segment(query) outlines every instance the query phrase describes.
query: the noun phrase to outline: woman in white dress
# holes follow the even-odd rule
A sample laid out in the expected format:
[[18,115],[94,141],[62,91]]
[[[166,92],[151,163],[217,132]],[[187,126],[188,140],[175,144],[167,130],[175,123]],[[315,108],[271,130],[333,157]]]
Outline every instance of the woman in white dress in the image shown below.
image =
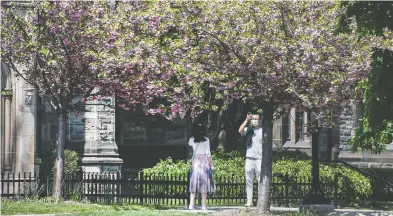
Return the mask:
[[210,147],[210,141],[205,135],[204,128],[200,125],[195,125],[192,132],[192,136],[189,141],[189,144],[193,149],[192,165],[190,175],[190,202],[189,209],[194,209],[195,199],[196,193],[201,193],[202,201],[202,210],[206,210],[206,203],[207,193],[215,193],[215,188],[212,171],[214,169],[211,156]]

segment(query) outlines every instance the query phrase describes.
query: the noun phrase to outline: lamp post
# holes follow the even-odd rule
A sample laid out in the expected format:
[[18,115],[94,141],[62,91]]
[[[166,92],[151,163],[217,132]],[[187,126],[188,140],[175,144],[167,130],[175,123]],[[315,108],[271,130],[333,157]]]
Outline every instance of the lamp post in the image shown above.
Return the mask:
[[311,124],[309,130],[312,135],[312,166],[311,175],[312,173],[311,189],[308,195],[304,197],[303,201],[303,205],[300,206],[300,210],[311,210],[321,214],[329,213],[334,211],[334,206],[330,204],[330,200],[326,199],[323,194],[323,191],[320,190],[319,173],[319,146],[318,137],[320,132],[322,128],[321,120],[314,114],[313,116],[313,105],[308,100],[304,100],[296,91],[294,86],[292,84],[292,92],[300,98],[304,103],[305,107],[309,107],[308,114]]
[[309,204],[329,204],[330,202],[329,200],[324,197],[323,191],[320,190],[319,171],[319,142],[318,140],[319,134],[322,128],[321,122],[320,120],[314,113],[314,116],[311,110],[307,113],[309,114],[307,115],[311,117],[311,123],[310,128],[312,136],[312,159],[311,163],[312,167],[311,174],[312,174],[311,183],[311,189],[308,195],[304,197],[303,204],[311,205]]

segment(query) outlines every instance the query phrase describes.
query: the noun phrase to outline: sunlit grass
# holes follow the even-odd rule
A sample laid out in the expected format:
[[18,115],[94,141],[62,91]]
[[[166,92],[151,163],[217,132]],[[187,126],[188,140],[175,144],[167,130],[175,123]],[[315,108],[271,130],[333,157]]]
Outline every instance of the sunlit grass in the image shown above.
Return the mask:
[[40,200],[14,201],[5,201],[3,200],[1,204],[1,214],[4,215],[27,214],[59,214],[72,213],[72,215],[97,215],[101,216],[110,215],[133,215],[137,216],[148,215],[146,216],[152,215],[175,216],[190,215],[190,213],[186,213],[173,210],[165,210],[158,206],[150,206],[128,205],[110,205],[88,204],[72,202],[48,202]]

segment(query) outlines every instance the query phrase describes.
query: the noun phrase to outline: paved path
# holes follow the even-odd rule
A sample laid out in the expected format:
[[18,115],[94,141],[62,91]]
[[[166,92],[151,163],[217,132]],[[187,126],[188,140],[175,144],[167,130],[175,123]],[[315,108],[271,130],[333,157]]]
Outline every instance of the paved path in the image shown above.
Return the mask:
[[336,209],[335,212],[336,212],[341,216],[393,216],[393,212],[391,211],[373,210],[365,210],[347,209]]
[[[393,216],[393,211],[371,210],[348,209],[347,209],[336,209],[335,212],[338,213],[334,215],[345,216]],[[255,210],[255,207],[245,208],[247,207],[241,207],[221,206],[219,207],[211,207],[207,209],[209,210],[201,210],[201,209],[197,207],[196,209],[192,210],[187,210],[185,207],[178,210],[184,212],[197,213],[213,213],[225,211],[250,209]],[[271,211],[276,212],[295,212],[299,211],[299,208],[295,208],[275,207],[271,207]]]
[[[222,211],[239,210],[244,210],[249,209],[254,210],[257,208],[255,207],[248,207],[250,208],[235,206],[221,206],[217,207],[208,207],[208,210],[201,210],[201,208],[196,206],[194,210],[189,210],[186,208],[181,208],[178,210],[184,212],[201,213],[199,212],[213,213]],[[286,212],[293,211],[291,212],[300,210],[297,208],[288,208],[276,207],[272,207],[271,210],[274,211],[284,211]]]

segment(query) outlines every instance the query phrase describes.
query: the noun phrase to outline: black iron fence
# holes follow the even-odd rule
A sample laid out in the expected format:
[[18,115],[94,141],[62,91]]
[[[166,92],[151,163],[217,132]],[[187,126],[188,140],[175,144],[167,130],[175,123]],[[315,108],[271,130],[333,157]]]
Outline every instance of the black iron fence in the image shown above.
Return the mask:
[[[390,209],[393,202],[393,184],[392,180],[393,173],[390,169],[384,176],[378,175],[378,172],[371,172],[359,168],[347,162],[340,160],[336,160],[334,161],[320,161],[318,162],[333,165],[333,167],[337,167],[338,164],[342,165],[355,171],[361,175],[366,177],[370,181],[371,189],[371,194],[368,196],[357,196],[356,192],[353,189],[353,185],[351,185],[349,180],[343,177],[342,177],[344,181],[341,182],[344,193],[348,198],[342,198],[339,203],[342,206],[346,206],[355,204],[356,208],[360,206],[375,207],[380,209],[384,209],[386,208]],[[381,172],[380,168],[379,172]]]
[[[117,203],[144,204],[168,206],[187,206],[189,199],[187,175],[168,175],[164,176],[146,175],[142,172],[121,172],[117,173],[80,173],[73,175],[65,175],[63,179],[63,198],[75,200],[87,199],[92,202],[99,203]],[[52,180],[50,176],[36,175],[29,173],[3,173],[1,176],[1,196],[6,198],[17,199],[29,197],[43,197],[50,196],[52,191]],[[276,206],[296,206],[300,205],[302,200],[307,194],[311,186],[311,179],[301,178],[292,178],[287,175],[274,175],[272,179],[272,204]],[[212,194],[208,197],[208,205],[227,206],[243,205],[246,201],[245,184],[244,178],[227,177],[229,178],[223,178],[215,179],[216,187],[216,193]],[[341,206],[348,204],[354,196],[351,186],[343,176],[335,176],[333,180],[326,181],[322,179],[320,187],[326,198],[330,199],[333,204]],[[389,201],[393,201],[393,187],[378,190],[378,196],[372,195],[373,200],[381,198]],[[257,200],[257,184],[255,181],[254,190],[254,199]]]

